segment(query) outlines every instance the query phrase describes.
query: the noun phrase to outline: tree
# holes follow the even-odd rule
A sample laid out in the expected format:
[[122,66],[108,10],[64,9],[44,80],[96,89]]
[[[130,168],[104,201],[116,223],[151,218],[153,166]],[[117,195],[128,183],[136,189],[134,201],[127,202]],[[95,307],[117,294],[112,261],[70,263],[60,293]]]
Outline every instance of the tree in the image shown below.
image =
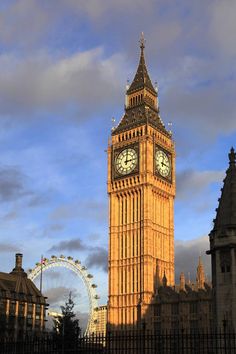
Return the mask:
[[75,318],[76,314],[72,311],[75,305],[74,301],[73,301],[71,292],[70,291],[68,299],[65,303],[65,305],[61,307],[62,316],[57,318],[57,320],[54,320],[54,330],[57,334],[60,337],[68,343],[74,343],[78,338],[80,334],[81,330],[79,326],[79,320]]

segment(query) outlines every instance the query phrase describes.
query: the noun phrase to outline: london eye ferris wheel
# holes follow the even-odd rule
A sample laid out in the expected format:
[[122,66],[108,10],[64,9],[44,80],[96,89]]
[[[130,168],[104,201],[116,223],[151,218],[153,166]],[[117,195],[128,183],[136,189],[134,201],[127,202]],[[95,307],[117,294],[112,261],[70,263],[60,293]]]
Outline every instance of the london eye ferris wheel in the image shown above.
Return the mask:
[[65,299],[69,292],[70,291],[74,292],[77,297],[78,302],[76,310],[81,313],[85,313],[87,318],[84,318],[84,325],[85,333],[91,333],[95,331],[97,320],[98,301],[99,297],[96,292],[97,285],[92,282],[93,276],[88,271],[86,267],[82,265],[79,260],[74,260],[71,256],[66,257],[63,255],[58,256],[51,256],[51,258],[45,258],[40,262],[36,263],[36,266],[28,271],[28,277],[41,289],[44,296],[48,297],[49,307],[50,310],[55,310],[60,312],[60,306],[65,303]]

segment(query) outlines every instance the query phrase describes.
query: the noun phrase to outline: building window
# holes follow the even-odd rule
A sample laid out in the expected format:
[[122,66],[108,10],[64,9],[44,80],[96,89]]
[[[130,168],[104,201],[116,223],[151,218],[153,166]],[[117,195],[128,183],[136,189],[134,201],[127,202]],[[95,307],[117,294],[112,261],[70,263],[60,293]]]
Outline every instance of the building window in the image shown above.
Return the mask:
[[175,320],[171,322],[171,329],[175,331],[177,331],[179,328],[179,321]]
[[154,316],[161,316],[161,305],[154,305]]
[[198,328],[198,320],[190,320],[190,330],[191,332],[195,332]]
[[16,302],[15,301],[11,301],[10,303],[9,314],[13,316],[15,316],[16,308]]
[[196,313],[198,313],[198,303],[196,302],[190,302],[190,312],[191,314]]
[[230,271],[230,265],[228,264],[222,264],[221,267],[221,272],[224,273],[229,273]]
[[22,317],[24,316],[25,303],[24,302],[20,302],[19,305],[18,311],[18,315]]
[[161,331],[161,323],[159,320],[158,322],[154,322],[154,330],[157,334],[158,333]]
[[173,303],[175,304],[171,304],[171,314],[174,315],[178,315],[179,313],[179,304],[177,303]]
[[0,314],[5,314],[6,312],[6,300],[4,299],[0,299]]
[[32,312],[33,310],[33,304],[32,303],[28,303],[28,312]]
[[40,319],[41,315],[41,305],[40,304],[36,304],[36,312],[35,317],[36,319]]

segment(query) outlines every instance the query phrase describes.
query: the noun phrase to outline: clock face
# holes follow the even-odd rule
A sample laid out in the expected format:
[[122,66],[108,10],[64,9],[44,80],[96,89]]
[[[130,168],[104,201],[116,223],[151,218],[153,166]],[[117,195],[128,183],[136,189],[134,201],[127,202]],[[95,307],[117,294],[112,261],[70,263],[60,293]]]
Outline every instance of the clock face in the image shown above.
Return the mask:
[[156,169],[161,176],[164,177],[170,177],[171,170],[171,166],[170,157],[162,150],[157,149],[155,155],[155,165]]
[[136,150],[132,148],[126,148],[120,152],[116,158],[115,163],[116,171],[121,175],[126,175],[132,172],[136,167],[138,163],[138,156]]

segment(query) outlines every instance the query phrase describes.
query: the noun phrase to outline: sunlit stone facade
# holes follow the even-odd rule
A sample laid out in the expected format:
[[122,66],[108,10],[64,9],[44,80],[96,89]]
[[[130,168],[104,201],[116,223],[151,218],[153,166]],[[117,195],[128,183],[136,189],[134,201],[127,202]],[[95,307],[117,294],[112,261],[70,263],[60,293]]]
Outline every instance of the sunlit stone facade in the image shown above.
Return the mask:
[[141,55],[136,75],[131,85],[127,87],[125,113],[117,127],[113,129],[112,135],[108,148],[108,184],[109,206],[109,287],[108,324],[110,329],[128,327],[133,328],[139,326],[146,315],[157,286],[161,283],[163,276],[166,276],[168,285],[174,285],[174,216],[175,178],[175,149],[171,134],[165,127],[160,117],[157,95],[157,90],[153,87],[147,71],[144,56],[144,41],[141,39]]

